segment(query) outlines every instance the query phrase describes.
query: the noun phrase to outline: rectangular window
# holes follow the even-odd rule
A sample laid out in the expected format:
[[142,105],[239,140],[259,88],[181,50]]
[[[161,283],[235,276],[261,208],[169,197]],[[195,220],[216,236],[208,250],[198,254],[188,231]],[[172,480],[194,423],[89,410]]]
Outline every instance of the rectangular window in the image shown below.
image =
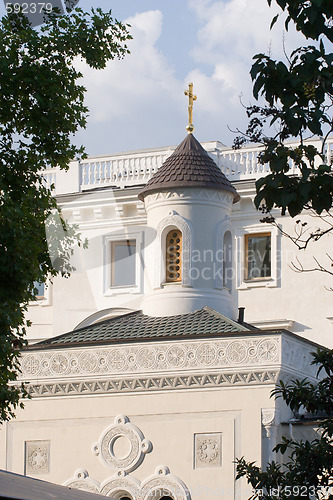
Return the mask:
[[249,234],[245,235],[245,280],[252,280],[271,277],[271,233],[262,233],[260,234]]
[[38,291],[35,294],[36,298],[40,300],[44,298],[45,294],[45,283],[40,282],[36,281],[34,283],[34,289]]
[[135,285],[135,278],[136,274],[135,270],[136,256],[136,240],[124,240],[120,241],[111,241],[111,286],[114,287]]

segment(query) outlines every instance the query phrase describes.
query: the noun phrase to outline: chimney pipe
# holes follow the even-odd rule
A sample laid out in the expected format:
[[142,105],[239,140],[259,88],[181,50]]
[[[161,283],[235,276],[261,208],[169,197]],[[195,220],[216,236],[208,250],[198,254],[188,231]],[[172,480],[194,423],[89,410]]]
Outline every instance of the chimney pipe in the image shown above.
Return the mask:
[[244,322],[244,315],[245,307],[239,307],[238,310],[238,318],[237,322],[241,324],[245,323]]

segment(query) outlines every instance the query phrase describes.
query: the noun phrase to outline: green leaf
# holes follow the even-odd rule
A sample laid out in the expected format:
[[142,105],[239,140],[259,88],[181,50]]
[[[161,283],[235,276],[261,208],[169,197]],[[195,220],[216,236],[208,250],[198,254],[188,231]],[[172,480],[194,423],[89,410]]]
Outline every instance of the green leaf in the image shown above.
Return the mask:
[[277,21],[279,17],[279,14],[278,14],[274,16],[270,25],[270,30],[271,30]]

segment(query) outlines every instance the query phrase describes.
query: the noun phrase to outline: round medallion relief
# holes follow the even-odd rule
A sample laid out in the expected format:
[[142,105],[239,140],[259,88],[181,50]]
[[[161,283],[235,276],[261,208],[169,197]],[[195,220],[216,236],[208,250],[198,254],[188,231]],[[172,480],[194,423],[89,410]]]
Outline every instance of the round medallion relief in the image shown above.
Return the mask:
[[[101,454],[105,461],[116,468],[127,469],[135,462],[137,457],[140,453],[139,442],[134,432],[130,429],[124,430],[123,426],[115,426],[105,434],[101,442]],[[115,445],[116,441],[121,438],[120,445],[121,446]],[[124,442],[127,437],[127,451]],[[116,452],[121,455],[117,457]],[[120,452],[120,448],[124,447]],[[124,454],[125,452],[125,456],[120,456]]]
[[228,360],[232,363],[241,363],[246,359],[247,353],[247,349],[245,343],[238,341],[234,341],[228,346],[227,351],[227,356]]
[[151,452],[151,442],[144,438],[142,433],[137,427],[130,423],[128,418],[124,415],[120,415],[115,418],[114,424],[105,430],[101,436],[99,442],[93,445],[93,452],[101,457],[99,458],[107,465],[118,470],[118,473],[126,473],[135,469],[142,461],[145,454]]
[[79,359],[79,363],[80,367],[83,372],[90,372],[88,373],[95,371],[98,361],[96,354],[92,352],[84,352],[80,355]]
[[260,360],[265,361],[273,361],[277,356],[278,351],[276,342],[272,340],[265,339],[260,342],[260,343],[258,347],[258,351],[260,359]]
[[126,355],[124,351],[120,349],[114,349],[109,353],[108,358],[108,364],[111,370],[113,370],[120,371],[125,369],[127,363],[126,362]]
[[37,356],[33,355],[28,355],[24,357],[22,364],[22,368],[23,372],[29,375],[35,375],[39,373],[41,369],[41,365],[40,361]]
[[156,360],[156,355],[155,350],[151,347],[142,347],[138,352],[136,357],[138,366],[141,368],[146,369],[150,369],[155,366]]
[[199,363],[199,364],[206,365],[210,365],[214,363],[216,359],[217,355],[216,348],[215,346],[207,343],[206,343],[199,345],[198,349],[197,347],[196,357]]
[[168,348],[166,355],[166,357],[168,364],[172,367],[178,368],[179,367],[184,365],[186,358],[186,353],[184,348],[180,346],[175,345]]
[[60,354],[54,354],[51,359],[50,364],[51,371],[55,374],[63,374],[67,371],[69,366],[69,362],[68,358],[64,355],[59,353]]

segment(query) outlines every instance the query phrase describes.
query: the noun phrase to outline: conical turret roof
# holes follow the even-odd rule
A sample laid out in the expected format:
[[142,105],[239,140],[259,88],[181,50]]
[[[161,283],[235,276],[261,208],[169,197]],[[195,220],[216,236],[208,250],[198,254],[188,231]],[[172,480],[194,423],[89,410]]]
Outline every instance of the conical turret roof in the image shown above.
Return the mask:
[[234,203],[239,201],[240,197],[235,189],[210,156],[192,134],[188,134],[186,137],[159,169],[151,178],[139,194],[139,199],[143,200],[146,195],[150,193],[174,188],[185,187],[193,187],[208,188],[218,190],[230,191],[234,196]]

